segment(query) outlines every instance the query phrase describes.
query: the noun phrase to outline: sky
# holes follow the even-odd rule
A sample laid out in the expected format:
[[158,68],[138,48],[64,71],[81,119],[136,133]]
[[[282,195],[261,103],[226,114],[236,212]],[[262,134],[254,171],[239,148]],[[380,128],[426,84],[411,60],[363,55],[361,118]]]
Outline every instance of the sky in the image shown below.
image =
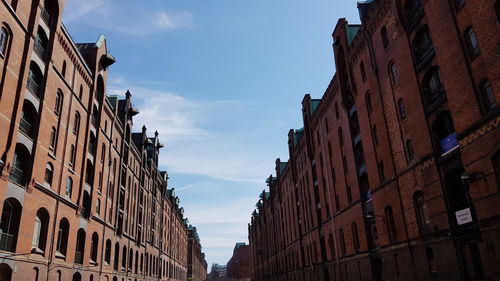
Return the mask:
[[138,132],[144,123],[152,135],[156,129],[165,145],[160,154],[160,168],[169,172],[169,188],[175,188],[190,223],[197,227],[209,267],[214,262],[226,265],[237,242],[248,242],[248,224],[260,192],[266,188],[265,179],[274,172],[276,158],[288,161],[287,136],[289,129],[302,127],[301,102],[304,95],[310,93],[314,99],[322,96],[335,71],[331,35],[338,18],[347,18],[350,23],[360,23],[355,0],[144,0],[67,0],[63,17],[63,21],[75,41],[79,43],[95,42],[101,33],[105,34],[109,50],[118,61],[110,67],[107,86],[108,94],[124,95],[127,89],[132,93],[133,102],[140,112],[134,119],[134,130]]

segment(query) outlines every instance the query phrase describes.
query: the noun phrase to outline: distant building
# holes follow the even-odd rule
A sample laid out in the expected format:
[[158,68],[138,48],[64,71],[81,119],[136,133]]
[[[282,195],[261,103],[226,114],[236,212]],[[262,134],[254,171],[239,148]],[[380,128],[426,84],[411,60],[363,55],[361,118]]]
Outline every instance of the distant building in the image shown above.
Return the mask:
[[251,268],[250,249],[249,245],[246,245],[246,243],[236,243],[233,251],[233,255],[227,265],[227,276],[230,277],[235,278],[239,280],[250,280],[251,276]]
[[214,263],[211,268],[211,271],[209,275],[210,278],[223,278],[227,277],[226,265],[220,265],[216,263]]

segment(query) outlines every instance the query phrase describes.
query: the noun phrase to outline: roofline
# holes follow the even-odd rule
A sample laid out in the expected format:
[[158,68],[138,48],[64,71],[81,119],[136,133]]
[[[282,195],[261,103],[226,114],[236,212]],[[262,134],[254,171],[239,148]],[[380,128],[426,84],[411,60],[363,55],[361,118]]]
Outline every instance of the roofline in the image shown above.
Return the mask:
[[64,35],[68,38],[71,45],[77,54],[77,55],[88,72],[91,77],[94,77],[92,72],[90,68],[87,64],[85,60],[82,56],[82,54],[81,54],[76,46],[75,42],[69,33],[69,32],[62,21],[61,24],[61,28],[63,32]]

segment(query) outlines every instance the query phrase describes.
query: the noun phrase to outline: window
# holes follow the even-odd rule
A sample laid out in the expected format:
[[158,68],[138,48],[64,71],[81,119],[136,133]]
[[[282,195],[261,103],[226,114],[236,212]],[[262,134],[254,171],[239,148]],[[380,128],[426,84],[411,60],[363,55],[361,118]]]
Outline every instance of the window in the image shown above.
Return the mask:
[[360,248],[359,238],[358,233],[357,226],[354,222],[351,226],[353,241],[353,245],[355,250],[358,251]]
[[66,74],[66,71],[67,65],[66,61],[63,61],[63,63],[61,73],[64,78],[65,78]]
[[368,91],[366,94],[366,99],[365,97],[366,103],[366,105],[368,113],[371,113],[373,110],[373,106],[371,97],[371,93]]
[[480,52],[480,51],[476,35],[472,27],[468,27],[465,31],[465,33],[464,34],[468,49],[470,58],[474,58],[478,56]]
[[495,3],[495,9],[497,17],[497,19],[500,23],[500,0],[497,0]]
[[95,231],[92,235],[91,246],[91,254],[90,258],[94,263],[97,261],[98,253],[98,239],[99,241],[98,235]]
[[49,188],[52,184],[53,176],[53,171],[54,169],[52,164],[51,163],[47,163],[46,167],[44,180],[46,184],[48,184]]
[[335,108],[335,114],[337,121],[339,118],[339,116],[338,105],[336,101],[334,106]]
[[334,235],[330,234],[328,240],[328,242],[329,246],[332,259],[335,257],[335,246],[333,236]]
[[338,130],[338,134],[339,142],[340,146],[343,146],[344,142],[343,134],[342,129],[340,126]]
[[326,116],[324,120],[325,120],[325,128],[327,135],[329,132],[329,124],[328,119]]
[[397,104],[398,106],[398,108],[400,120],[405,120],[407,116],[405,107],[402,99],[399,99]]
[[377,126],[375,125],[373,125],[372,130],[373,139],[375,146],[378,146],[379,142],[379,139],[377,130]]
[[413,42],[412,46],[415,56],[416,63],[418,68],[422,67],[432,56],[434,50],[432,40],[429,33],[427,25],[417,31],[415,38]]
[[412,140],[407,140],[406,143],[406,148],[407,156],[409,161],[413,160],[415,156],[414,154],[414,150],[413,145],[411,141]]
[[15,198],[9,198],[4,201],[1,218],[0,229],[0,250],[11,252],[16,252],[16,247],[19,229],[19,224],[21,219],[22,211],[22,205]]
[[114,270],[118,270],[119,262],[119,257],[120,247],[118,242],[116,242],[114,252],[114,261],[113,268]]
[[27,84],[27,88],[30,92],[31,93],[36,96],[39,97],[41,96],[41,93],[40,93],[43,76],[42,72],[35,62],[31,62],[28,79]]
[[32,240],[32,248],[36,250],[39,253],[44,253],[46,245],[47,239],[48,228],[49,220],[49,214],[44,208],[38,210],[36,215]]
[[75,254],[74,263],[79,264],[83,264],[83,260],[85,248],[85,239],[86,234],[84,229],[80,228],[77,233],[77,237],[75,250]]
[[54,113],[57,115],[59,115],[61,111],[63,102],[63,96],[61,92],[58,92],[56,95],[55,104]]
[[33,48],[38,57],[39,57],[44,61],[46,60],[47,56],[48,44],[48,40],[47,36],[44,31],[40,26],[38,30],[36,39],[35,39]]
[[104,163],[106,154],[106,147],[104,143],[102,144],[101,153],[101,163]]
[[394,86],[398,85],[399,81],[399,77],[397,68],[395,63],[393,62],[392,62],[389,67],[390,74],[392,86],[394,87]]
[[57,253],[58,253],[64,257],[67,253],[67,247],[69,232],[69,223],[67,219],[63,218],[62,220],[61,218],[59,225],[56,249]]
[[385,218],[388,236],[390,240],[391,241],[395,240],[397,236],[396,228],[395,223],[392,206],[387,206],[385,209]]
[[70,198],[71,198],[72,192],[73,181],[71,177],[68,177],[67,180],[66,184],[65,195],[69,197]]
[[70,150],[69,157],[70,157],[69,161],[69,165],[72,167],[74,167],[75,159],[75,146],[73,145],[71,145]]
[[111,256],[111,240],[109,239],[107,239],[105,247],[105,254],[104,258],[105,262],[109,265],[112,263],[110,262]]
[[384,27],[382,27],[380,34],[381,34],[381,38],[383,45],[384,49],[387,49],[389,46],[389,40],[387,28],[385,25]]
[[493,155],[492,159],[494,171],[495,173],[498,186],[500,187],[500,151],[498,151]]
[[339,232],[339,237],[341,245],[341,250],[342,256],[345,256],[346,254],[346,243],[344,235],[344,233],[343,229],[340,229]]
[[96,202],[96,213],[99,217],[100,215],[101,207],[101,203],[100,199],[97,199]]
[[4,57],[6,56],[7,46],[9,38],[9,34],[6,28],[4,27],[3,26],[0,30],[0,55]]
[[56,146],[56,134],[57,136],[56,128],[54,127],[52,127],[50,137],[49,144],[49,148],[51,151],[55,151],[54,150]]
[[85,190],[84,192],[82,205],[81,208],[81,215],[85,218],[89,218],[91,210],[90,211],[91,205],[91,199],[89,193]]
[[346,190],[348,202],[350,205],[352,202],[352,194],[351,187],[348,185],[346,188]]
[[122,252],[122,270],[126,270],[127,258],[127,251],[126,246],[124,246]]
[[418,226],[421,232],[427,230],[427,227],[430,222],[425,201],[423,192],[421,191],[416,191],[413,195],[413,202]]
[[444,95],[444,87],[441,81],[439,70],[437,67],[434,67],[429,70],[425,76],[423,81],[424,99],[425,104],[428,110],[432,109],[436,106],[443,100]]
[[366,78],[366,73],[365,68],[363,60],[360,64],[360,70],[362,81],[366,81],[367,77]]
[[79,130],[80,122],[80,116],[79,112],[76,112],[75,114],[74,121],[73,132],[74,134],[78,134]]
[[465,4],[465,0],[454,0],[456,8],[457,9],[458,9],[462,8]]
[[83,98],[83,85],[80,85],[80,87],[78,97],[80,100]]
[[31,139],[35,139],[34,138],[36,132],[35,128],[36,126],[37,112],[35,108],[32,103],[26,100],[25,100],[23,105],[19,126],[19,128],[21,132]]
[[494,95],[494,93],[489,80],[486,80],[481,83],[480,88],[480,93],[481,97],[482,105],[484,112],[488,112],[497,107]]
[[386,178],[385,177],[384,165],[383,161],[379,161],[379,165],[378,165],[380,180],[381,183],[385,182]]
[[92,131],[89,139],[89,145],[88,149],[90,154],[94,156],[95,156],[96,150],[96,138]]
[[407,0],[405,6],[405,16],[407,23],[409,29],[412,29],[416,24],[419,19],[423,16],[424,12],[424,10],[420,2],[420,0]]
[[9,174],[9,180],[16,183],[20,185],[25,185],[27,180],[28,171],[28,167],[30,159],[30,155],[26,148],[22,144],[18,144],[15,151],[14,158],[11,170]]

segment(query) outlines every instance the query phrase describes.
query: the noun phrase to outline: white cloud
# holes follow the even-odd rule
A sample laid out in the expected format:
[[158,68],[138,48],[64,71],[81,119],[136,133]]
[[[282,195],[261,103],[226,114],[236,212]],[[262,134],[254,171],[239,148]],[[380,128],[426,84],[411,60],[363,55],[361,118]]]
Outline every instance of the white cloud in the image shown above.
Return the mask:
[[154,21],[157,27],[162,30],[173,30],[183,28],[187,28],[192,27],[193,23],[193,17],[188,11],[184,11],[173,13],[163,11],[156,13]]
[[79,0],[68,1],[66,7],[65,5],[65,10],[63,18],[64,22],[69,22],[80,19],[84,17],[89,13],[102,12],[108,9],[105,6],[107,0],[87,0],[83,1]]

